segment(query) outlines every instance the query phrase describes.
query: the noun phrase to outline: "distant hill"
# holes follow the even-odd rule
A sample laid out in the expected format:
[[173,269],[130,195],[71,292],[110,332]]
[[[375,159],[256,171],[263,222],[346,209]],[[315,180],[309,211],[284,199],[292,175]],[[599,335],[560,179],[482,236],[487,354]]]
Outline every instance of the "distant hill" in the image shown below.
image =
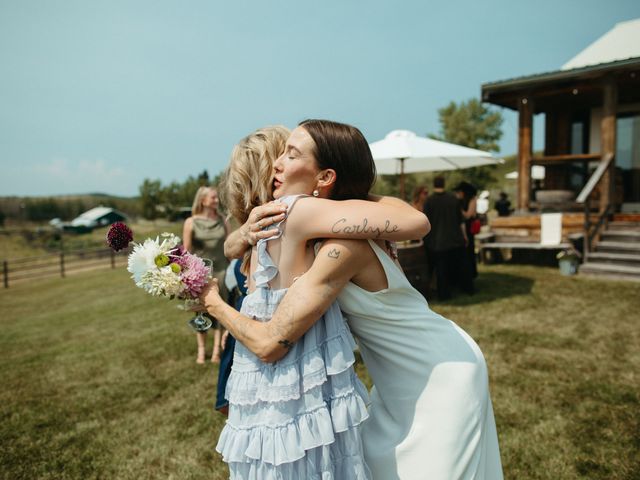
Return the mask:
[[46,195],[23,195],[25,196],[16,195],[4,196],[0,195],[0,200],[7,199],[13,199],[17,198],[24,199],[40,199],[44,198],[67,199],[77,199],[100,198],[123,200],[137,200],[140,196],[121,196],[100,192],[91,192],[89,193],[66,194]]
[[59,218],[65,221],[71,220],[87,210],[97,206],[105,206],[114,208],[132,217],[138,216],[141,211],[141,205],[139,197],[124,197],[95,192],[95,193],[58,195],[44,196],[0,196],[0,211],[8,222],[19,222],[23,221],[46,222],[54,218]]

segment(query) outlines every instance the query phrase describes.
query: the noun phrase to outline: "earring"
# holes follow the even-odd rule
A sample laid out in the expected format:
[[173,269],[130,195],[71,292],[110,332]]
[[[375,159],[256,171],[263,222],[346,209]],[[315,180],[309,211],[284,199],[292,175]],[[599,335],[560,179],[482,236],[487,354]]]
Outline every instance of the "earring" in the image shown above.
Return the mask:
[[313,190],[312,194],[314,197],[318,197],[319,195],[319,191],[320,190],[317,189]]

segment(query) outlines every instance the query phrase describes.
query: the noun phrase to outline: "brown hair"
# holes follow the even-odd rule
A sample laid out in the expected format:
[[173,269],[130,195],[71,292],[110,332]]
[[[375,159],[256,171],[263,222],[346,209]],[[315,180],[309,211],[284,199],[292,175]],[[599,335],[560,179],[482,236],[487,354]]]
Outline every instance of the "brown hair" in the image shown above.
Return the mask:
[[298,124],[307,131],[314,141],[314,156],[320,169],[333,169],[336,173],[336,181],[331,192],[331,198],[335,200],[354,199],[366,199],[371,188],[376,178],[376,170],[372,155],[367,142],[360,130],[355,127],[346,124],[325,120],[308,119]]
[[412,200],[414,204],[417,204],[420,199],[420,195],[424,192],[428,192],[428,190],[426,186],[422,185],[421,186],[417,186],[414,190]]

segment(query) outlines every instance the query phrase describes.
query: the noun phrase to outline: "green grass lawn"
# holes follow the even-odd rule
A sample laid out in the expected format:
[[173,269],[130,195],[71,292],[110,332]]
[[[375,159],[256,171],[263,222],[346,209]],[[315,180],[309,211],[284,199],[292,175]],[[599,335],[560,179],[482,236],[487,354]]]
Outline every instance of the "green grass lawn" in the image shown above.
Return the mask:
[[[188,315],[177,310],[174,304],[148,297],[132,283],[124,269],[97,271],[21,285],[0,291],[0,345],[1,479],[224,479],[227,471],[214,449],[224,419],[213,410],[217,367],[195,365],[195,337],[186,326]],[[554,269],[511,266],[481,267],[477,295],[431,305],[437,311],[457,322],[477,340],[487,357],[505,475],[509,479],[631,479],[640,477],[640,297],[638,284],[562,277]],[[363,365],[357,370],[368,381]]]

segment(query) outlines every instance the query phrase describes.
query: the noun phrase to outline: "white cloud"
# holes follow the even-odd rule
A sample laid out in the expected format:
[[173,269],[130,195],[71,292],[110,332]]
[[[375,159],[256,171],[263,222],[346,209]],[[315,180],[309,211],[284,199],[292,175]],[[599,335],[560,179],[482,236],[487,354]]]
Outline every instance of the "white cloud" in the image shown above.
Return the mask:
[[57,157],[52,159],[47,163],[43,163],[35,164],[32,168],[33,173],[44,174],[64,180],[76,178],[82,178],[89,181],[86,175],[94,176],[111,179],[125,176],[125,171],[120,167],[109,167],[103,159],[73,161],[66,158]]
[[111,165],[103,159],[84,159],[74,160],[62,157],[55,157],[46,162],[38,163],[26,168],[31,185],[38,186],[37,190],[42,194],[88,193],[93,192],[101,192],[120,195],[130,195],[136,193],[136,181],[125,168],[115,165]]

